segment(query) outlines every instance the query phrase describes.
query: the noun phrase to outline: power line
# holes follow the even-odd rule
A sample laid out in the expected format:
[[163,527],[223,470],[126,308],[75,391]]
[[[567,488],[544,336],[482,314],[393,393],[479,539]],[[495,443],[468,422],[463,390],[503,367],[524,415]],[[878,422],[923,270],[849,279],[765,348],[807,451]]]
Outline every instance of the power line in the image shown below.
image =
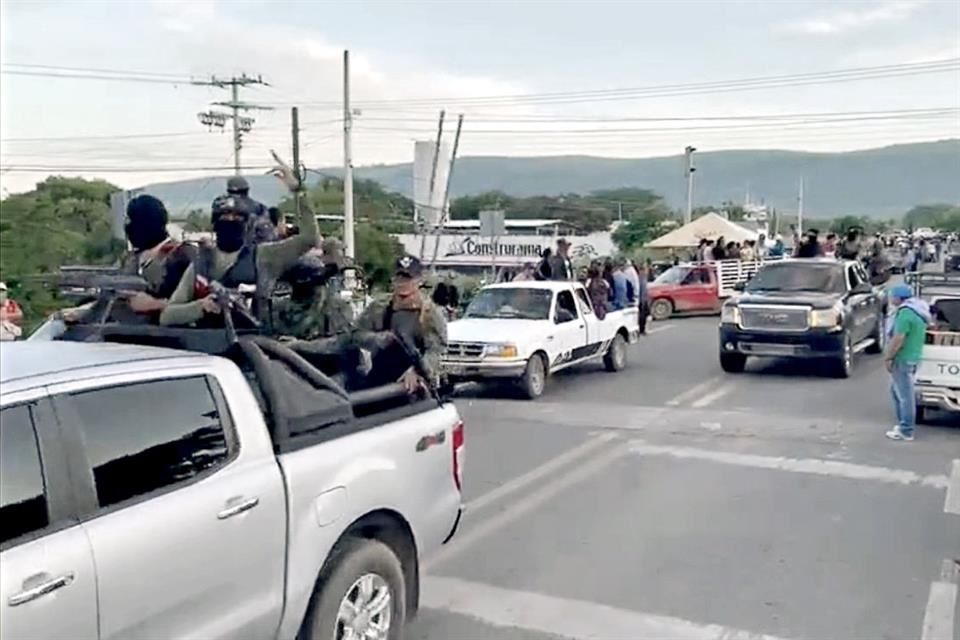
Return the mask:
[[84,73],[90,73],[146,77],[169,78],[181,78],[188,77],[178,73],[166,73],[147,71],[124,70],[97,68],[81,67],[74,67],[54,65],[36,64],[14,63],[5,62],[0,65],[7,67],[12,67],[28,69],[37,69],[53,71]]
[[[19,165],[0,165],[0,171],[27,173],[60,172],[78,172],[91,173],[95,172],[110,173],[139,173],[172,172],[228,171],[233,170],[233,166],[174,167],[166,166],[146,166],[138,167],[124,166],[120,167],[98,166],[86,166],[68,165],[62,166],[17,164]],[[272,169],[272,165],[252,165],[239,167],[244,171],[260,171]]]
[[172,84],[176,85],[187,84],[194,84],[191,78],[176,79],[172,78],[166,79],[143,76],[144,77],[135,76],[105,75],[89,73],[60,73],[41,71],[24,71],[0,69],[0,74],[11,75],[56,78],[71,79],[117,81],[126,82],[135,82],[159,84]]
[[[441,102],[451,102],[460,105],[470,104],[478,106],[502,104],[538,104],[627,99],[676,95],[685,95],[691,92],[712,92],[783,86],[800,86],[811,84],[879,78],[947,71],[960,70],[960,58],[950,58],[928,62],[842,69],[832,71],[757,77],[711,82],[659,85],[627,88],[558,92],[483,96],[385,99],[360,101],[363,105],[429,105]],[[305,102],[304,105],[337,106],[331,102]]]

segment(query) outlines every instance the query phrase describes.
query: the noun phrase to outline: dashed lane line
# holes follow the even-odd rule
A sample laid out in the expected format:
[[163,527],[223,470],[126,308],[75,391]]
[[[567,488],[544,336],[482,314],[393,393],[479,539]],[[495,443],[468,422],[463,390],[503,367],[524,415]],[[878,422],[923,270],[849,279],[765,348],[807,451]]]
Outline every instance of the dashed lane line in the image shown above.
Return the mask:
[[509,481],[465,504],[465,510],[472,511],[480,509],[528,486],[557,471],[581,458],[590,454],[595,450],[618,437],[616,433],[604,432],[593,436],[583,443],[558,455],[528,472]]
[[494,626],[509,629],[522,629],[574,640],[621,639],[629,638],[646,639],[720,640],[781,640],[772,636],[711,624],[704,624],[673,617],[622,609],[602,604],[498,587],[449,577],[425,576],[422,583],[421,603],[424,607],[468,616]]
[[735,382],[728,382],[721,385],[718,388],[694,401],[691,405],[694,408],[702,408],[712,404],[713,403],[732,392],[737,386]]
[[857,464],[833,460],[810,458],[805,459],[767,456],[676,446],[651,445],[641,441],[633,441],[628,448],[635,455],[666,456],[681,459],[700,460],[738,466],[816,475],[873,481],[910,486],[918,486],[939,489],[946,489],[949,481],[945,475],[924,475],[907,470]]
[[[448,544],[426,559],[423,564],[425,572],[441,562],[468,549],[491,534],[529,513],[561,493],[568,488],[610,467],[611,463],[627,454],[627,447],[621,446],[615,449],[602,452],[584,461],[568,473],[558,476],[550,482],[544,483],[536,490],[511,502],[496,514],[475,523],[471,523]],[[470,522],[469,512],[466,513],[464,525]]]
[[668,406],[677,406],[695,397],[706,393],[711,388],[721,383],[725,378],[722,376],[715,376],[704,381],[668,400],[665,404]]
[[662,325],[656,326],[647,330],[645,334],[650,335],[655,334],[675,328],[676,325],[672,324],[666,324]]
[[950,480],[947,489],[944,510],[945,513],[960,515],[960,459],[956,459],[952,461],[952,470],[950,476]]
[[958,571],[957,562],[948,559],[943,562],[940,579],[932,583],[924,613],[921,640],[954,640],[955,614],[958,598],[957,575]]

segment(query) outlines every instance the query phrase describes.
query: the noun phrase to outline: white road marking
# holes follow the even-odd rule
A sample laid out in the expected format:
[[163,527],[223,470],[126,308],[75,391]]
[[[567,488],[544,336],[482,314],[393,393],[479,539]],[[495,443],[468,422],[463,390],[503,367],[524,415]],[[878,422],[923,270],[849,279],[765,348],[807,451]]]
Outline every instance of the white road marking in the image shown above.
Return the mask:
[[736,384],[732,382],[725,383],[713,391],[705,395],[693,402],[691,406],[694,408],[702,408],[707,406],[731,392],[736,388]]
[[674,328],[677,325],[671,324],[665,324],[648,329],[646,333],[650,335],[669,330]]
[[471,523],[467,512],[463,533],[459,533],[451,542],[429,557],[423,562],[425,571],[437,563],[464,551],[487,536],[540,506],[566,489],[598,472],[608,469],[612,462],[628,453],[626,446],[621,446],[616,449],[604,452],[587,460],[568,473],[560,476],[551,482],[543,484],[539,489],[512,502],[501,511],[490,517],[476,523]]
[[924,615],[921,640],[954,640],[954,622],[958,591],[957,584],[937,581],[932,583]]
[[949,483],[946,494],[944,510],[945,513],[957,514],[960,515],[960,459],[955,459],[952,463],[952,469]]
[[845,478],[859,480],[868,480],[892,484],[915,485],[937,489],[946,489],[949,481],[945,475],[922,475],[912,471],[819,459],[800,459],[757,455],[684,447],[651,445],[639,441],[630,443],[630,452],[641,455],[659,455],[685,459],[702,460],[739,466]]
[[574,448],[566,451],[529,471],[466,503],[465,509],[469,511],[478,510],[547,476],[558,471],[567,465],[591,453],[598,448],[618,437],[617,433],[605,432],[591,438]]
[[665,403],[669,406],[677,406],[686,401],[696,396],[704,393],[709,389],[725,379],[721,376],[716,376],[705,381],[679,394]]
[[575,640],[624,639],[719,640],[779,640],[773,636],[735,629],[713,624],[702,624],[678,618],[621,609],[597,603],[508,589],[446,577],[425,576],[422,583],[421,606],[469,616],[497,627],[528,630]]

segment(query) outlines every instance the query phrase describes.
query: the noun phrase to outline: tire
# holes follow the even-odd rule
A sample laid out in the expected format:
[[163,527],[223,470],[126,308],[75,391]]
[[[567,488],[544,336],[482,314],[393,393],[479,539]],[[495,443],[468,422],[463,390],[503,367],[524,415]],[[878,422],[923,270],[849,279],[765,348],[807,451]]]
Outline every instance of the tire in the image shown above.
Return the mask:
[[546,368],[544,360],[539,354],[534,354],[528,361],[523,375],[520,380],[520,388],[525,398],[532,400],[540,397],[543,393],[546,382]]
[[746,362],[746,355],[738,353],[720,353],[720,363],[722,370],[728,373],[741,373],[744,371]]
[[[338,545],[318,581],[318,586],[311,601],[309,619],[303,634],[305,640],[338,640],[346,635],[343,631],[349,612],[345,608],[348,602],[355,605],[366,597],[361,590],[365,584],[372,587],[372,595],[366,603],[360,605],[365,614],[375,609],[380,612],[372,616],[361,616],[356,622],[363,624],[387,624],[386,640],[400,640],[403,636],[407,610],[405,582],[400,561],[390,547],[378,541],[354,538],[347,538]],[[381,599],[384,592],[389,600],[384,604]]]
[[852,341],[849,333],[845,332],[843,338],[843,350],[842,354],[831,361],[830,367],[833,377],[843,379],[849,378],[852,375],[854,358]]
[[653,320],[660,321],[668,319],[673,313],[674,308],[671,300],[665,298],[661,298],[653,301],[650,306],[650,315]]
[[621,333],[618,333],[613,339],[603,359],[604,366],[608,372],[617,372],[622,370],[626,367],[627,353],[627,344]]
[[878,314],[877,323],[877,327],[875,331],[870,337],[875,341],[865,349],[866,353],[871,354],[882,354],[886,347],[885,314]]

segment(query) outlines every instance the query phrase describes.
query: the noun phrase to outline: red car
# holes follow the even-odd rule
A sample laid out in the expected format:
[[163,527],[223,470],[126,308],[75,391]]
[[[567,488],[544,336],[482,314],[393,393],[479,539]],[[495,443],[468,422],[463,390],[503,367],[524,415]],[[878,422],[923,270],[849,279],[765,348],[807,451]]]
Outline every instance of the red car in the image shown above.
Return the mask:
[[716,272],[712,265],[701,265],[690,264],[673,266],[654,280],[647,288],[650,302],[650,314],[654,320],[663,320],[677,313],[719,313],[722,301],[720,297]]

